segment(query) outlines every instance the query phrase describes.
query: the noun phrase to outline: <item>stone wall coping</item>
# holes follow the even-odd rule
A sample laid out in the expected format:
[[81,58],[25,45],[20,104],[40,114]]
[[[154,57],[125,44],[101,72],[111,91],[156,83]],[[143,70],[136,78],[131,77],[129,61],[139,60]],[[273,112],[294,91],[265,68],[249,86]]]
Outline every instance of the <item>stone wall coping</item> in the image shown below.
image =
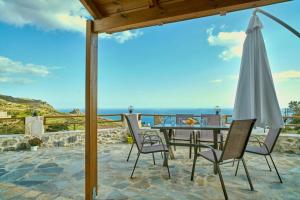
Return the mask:
[[8,134],[2,135],[1,133],[0,138],[10,138],[19,137],[23,137],[26,135],[24,134]]
[[[85,131],[83,130],[73,130],[69,131],[65,131],[51,132],[46,132],[41,136],[45,135],[49,135],[62,134],[69,134],[82,133]],[[124,130],[127,128],[125,127],[116,127],[112,128],[105,128],[96,130],[99,132],[102,131],[117,130]]]
[[83,130],[73,130],[71,131],[65,131],[51,132],[46,132],[41,136],[50,135],[65,134],[71,134],[82,133],[85,131]]
[[[300,138],[300,134],[280,134],[279,138],[280,137],[285,137],[296,138]],[[251,134],[254,136],[265,136],[268,134],[266,133],[260,132],[256,132]]]

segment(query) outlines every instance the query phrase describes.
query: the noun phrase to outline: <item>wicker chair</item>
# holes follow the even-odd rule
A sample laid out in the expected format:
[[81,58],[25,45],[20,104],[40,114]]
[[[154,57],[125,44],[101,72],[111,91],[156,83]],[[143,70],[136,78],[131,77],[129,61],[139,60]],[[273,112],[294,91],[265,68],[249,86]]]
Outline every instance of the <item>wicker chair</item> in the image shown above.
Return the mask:
[[[193,132],[197,135],[195,137],[196,143],[214,143],[213,131],[209,130],[199,130],[201,131],[197,131]],[[220,115],[210,114],[202,114],[201,117],[203,119],[207,119],[207,125],[210,126],[220,126],[221,122],[221,117]],[[221,133],[218,137],[219,149],[223,150],[223,136]]]
[[[196,161],[198,156],[200,156],[214,163],[216,169],[220,180],[225,199],[228,199],[227,193],[225,187],[223,179],[219,165],[228,163],[234,161],[234,159],[238,160],[242,160],[242,161],[247,177],[251,190],[254,190],[243,156],[250,136],[252,130],[256,119],[250,119],[248,120],[234,120],[231,125],[229,132],[226,139],[225,145],[223,151],[215,149],[208,145],[199,144],[199,146],[203,146],[210,149],[209,150],[197,153],[195,153],[191,177],[192,181],[194,178],[194,174]],[[198,145],[195,147],[198,148]]]
[[[171,140],[173,140],[173,142],[180,141],[189,142],[191,144],[189,148],[189,158],[191,158],[192,152],[193,135],[193,131],[189,130],[184,130],[185,129],[181,130],[174,130],[174,131],[172,135]],[[183,124],[183,120],[194,117],[192,116],[194,115],[184,114],[176,114],[176,124]],[[176,150],[176,145],[174,145],[174,150]]]
[[[160,152],[164,154],[164,158],[168,172],[169,179],[170,177],[170,173],[168,163],[168,158],[167,154],[168,152],[168,148],[163,142],[161,137],[157,135],[148,135],[146,134],[142,135],[140,134],[140,130],[138,125],[137,116],[136,114],[127,114],[129,115],[125,115],[129,129],[134,139],[137,146],[138,152],[136,162],[135,162],[133,170],[130,177],[132,178],[139,158],[140,154],[152,154],[154,160],[154,153]],[[151,141],[156,140],[160,142],[153,145],[147,146],[145,142],[146,140],[150,140]]]
[[[281,128],[273,129],[271,128],[268,133],[263,143],[257,137],[251,136],[256,140],[254,140],[250,142],[255,142],[259,144],[259,146],[247,146],[246,151],[246,152],[264,156],[270,171],[272,171],[271,167],[268,161],[267,156],[271,156],[270,157],[271,160],[278,177],[280,181],[280,183],[282,183],[282,179],[279,173],[271,154],[277,141],[279,136],[282,129]],[[238,162],[235,175],[237,175],[239,164],[239,162]]]

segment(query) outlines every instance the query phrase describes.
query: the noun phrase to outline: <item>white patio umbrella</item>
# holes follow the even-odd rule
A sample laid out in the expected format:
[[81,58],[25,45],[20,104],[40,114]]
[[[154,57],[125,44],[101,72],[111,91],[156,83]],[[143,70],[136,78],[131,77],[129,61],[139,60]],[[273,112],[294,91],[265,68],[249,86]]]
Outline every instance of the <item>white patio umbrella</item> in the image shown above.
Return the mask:
[[255,118],[257,119],[256,126],[264,128],[267,126],[274,128],[278,128],[284,125],[281,113],[276,94],[271,71],[269,65],[267,54],[264,43],[263,37],[261,32],[262,24],[257,15],[254,13],[251,19],[246,32],[247,34],[244,44],[237,91],[235,100],[233,116],[234,119],[244,119]]

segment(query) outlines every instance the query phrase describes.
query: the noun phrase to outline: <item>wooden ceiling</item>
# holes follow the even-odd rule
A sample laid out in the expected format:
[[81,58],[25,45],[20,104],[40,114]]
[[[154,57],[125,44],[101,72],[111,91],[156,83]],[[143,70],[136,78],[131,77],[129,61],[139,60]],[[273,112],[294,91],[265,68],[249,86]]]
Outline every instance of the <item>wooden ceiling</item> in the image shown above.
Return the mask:
[[272,4],[286,1],[288,0],[80,0],[85,7],[94,19],[94,31],[98,33],[105,32],[110,33],[156,25],[161,25],[167,23],[202,17],[219,14],[223,15],[229,12]]

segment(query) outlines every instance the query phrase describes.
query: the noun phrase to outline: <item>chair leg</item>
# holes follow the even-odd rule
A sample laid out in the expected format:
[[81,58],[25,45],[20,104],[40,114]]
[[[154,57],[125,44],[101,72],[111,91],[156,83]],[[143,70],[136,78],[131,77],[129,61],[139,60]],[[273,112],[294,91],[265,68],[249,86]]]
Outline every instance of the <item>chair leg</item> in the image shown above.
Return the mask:
[[140,152],[138,152],[137,158],[132,172],[131,175],[131,179],[133,176],[133,174],[135,170],[137,164],[140,154]]
[[193,164],[192,168],[191,179],[192,182],[194,179],[194,175],[196,162],[197,158],[197,154],[195,152],[194,157]]
[[232,167],[234,167],[235,162],[235,158],[233,161]]
[[192,143],[192,134],[190,134],[190,141],[189,154],[189,159],[191,159],[192,151],[192,145],[191,147]]
[[161,151],[161,156],[163,160],[163,153]]
[[[193,141],[191,141],[195,144],[197,144],[197,142],[195,132],[193,132]],[[196,147],[194,145],[194,151],[193,149],[195,155],[197,152],[196,151]]]
[[220,148],[222,151],[224,147],[223,144],[223,135],[221,133],[220,138]]
[[246,164],[243,158],[242,157],[242,162],[246,173],[247,177],[250,187],[251,190],[253,191],[254,190],[250,177],[249,173],[247,169]]
[[135,143],[133,142],[131,146],[131,148],[128,155],[127,160],[128,163],[132,150]]
[[275,164],[275,162],[274,162],[272,157],[270,153],[269,155],[270,157],[272,162],[277,174],[280,181],[280,183],[284,183],[283,182],[279,173]]
[[[196,135],[196,139],[195,143],[197,144],[201,144],[200,139],[201,138],[200,135],[199,131]],[[197,150],[195,153],[199,152],[198,151],[201,152],[201,148],[200,146],[198,150],[198,148],[195,150]]]
[[220,168],[218,163],[216,163],[217,173],[218,171],[219,177],[221,184],[225,199],[227,200],[228,198],[225,186],[221,172]]
[[152,154],[154,166],[156,164],[155,161],[155,157],[153,152]]
[[272,170],[268,161],[267,157],[265,156],[264,156],[267,163],[270,171],[272,171]]
[[168,172],[169,180],[171,178],[170,173],[168,162],[168,158],[167,157],[166,152],[164,152],[164,155],[166,159],[166,165]]
[[237,176],[237,174],[239,166],[240,160],[238,160],[237,167],[235,172],[235,176]]

